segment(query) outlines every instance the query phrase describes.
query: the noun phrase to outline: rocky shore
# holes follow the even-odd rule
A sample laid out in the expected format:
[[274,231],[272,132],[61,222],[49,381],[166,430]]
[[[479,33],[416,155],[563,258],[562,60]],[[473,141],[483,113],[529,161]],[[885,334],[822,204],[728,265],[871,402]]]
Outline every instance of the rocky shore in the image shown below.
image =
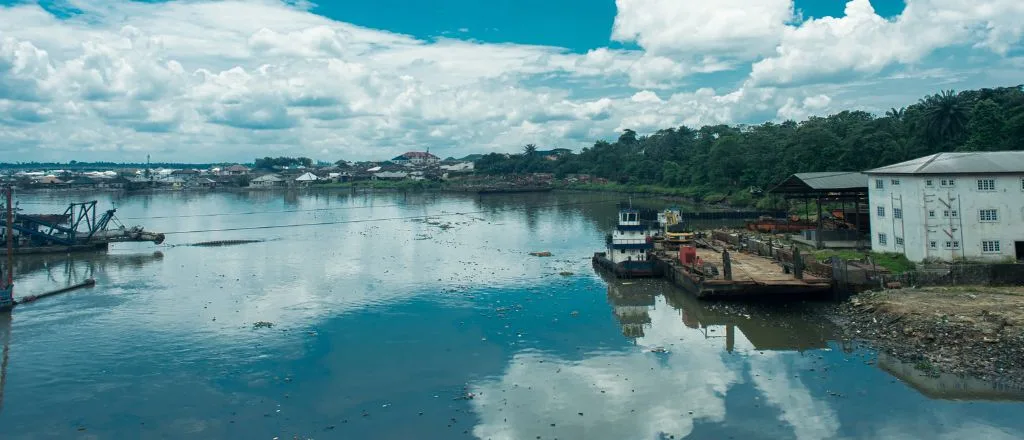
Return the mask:
[[837,306],[831,317],[847,338],[867,341],[877,349],[925,372],[934,374],[947,373],[965,375],[1014,387],[1024,387],[1024,287],[999,288],[993,287],[936,287],[930,288],[893,290],[863,293]]

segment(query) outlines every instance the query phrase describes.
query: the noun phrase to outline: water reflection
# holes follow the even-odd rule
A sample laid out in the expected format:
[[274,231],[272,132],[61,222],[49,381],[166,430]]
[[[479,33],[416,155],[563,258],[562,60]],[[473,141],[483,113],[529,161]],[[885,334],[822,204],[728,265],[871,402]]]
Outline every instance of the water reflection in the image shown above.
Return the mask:
[[[161,231],[238,227],[235,231],[171,235],[165,248],[144,244],[117,244],[108,254],[47,256],[19,262],[21,295],[66,286],[68,274],[96,277],[97,287],[19,307],[0,433],[2,439],[71,438],[88,435],[103,438],[444,438],[571,439],[730,438],[882,438],[926,432],[937,438],[977,427],[984,434],[1021,432],[1019,405],[931,401],[866,362],[871,353],[848,353],[826,345],[831,330],[786,308],[758,310],[702,303],[660,281],[622,281],[593,275],[589,258],[614,222],[617,198],[592,193],[476,197],[427,194],[302,192],[290,203],[280,192],[135,195],[118,199],[119,214]],[[247,245],[209,248],[180,245],[206,240],[265,239]],[[255,230],[249,227],[336,221],[324,226]],[[528,252],[550,250],[553,258],[529,257]],[[272,329],[252,327],[255,320],[274,322]],[[257,214],[198,217],[194,215],[241,212]],[[907,422],[923,416],[927,430]],[[468,389],[479,397],[456,401]],[[65,201],[53,195],[49,202],[61,206]]]
[[[482,422],[473,430],[477,437],[495,439],[552,438],[635,439],[682,437],[694,434],[697,427],[726,423],[729,395],[752,387],[769,407],[752,409],[751,413],[776,411],[787,428],[780,432],[803,440],[835,436],[840,426],[837,413],[823,397],[816,397],[801,378],[793,378],[794,362],[773,352],[758,353],[754,350],[797,350],[819,345],[820,331],[810,337],[796,336],[806,329],[796,326],[768,325],[755,319],[715,312],[661,281],[605,279],[608,283],[607,297],[624,335],[634,341],[635,349],[594,352],[576,362],[552,353],[528,350],[515,354],[502,376],[477,383],[473,388],[480,396],[472,403]],[[742,348],[749,355],[735,359],[728,357],[734,346]]]
[[878,366],[883,370],[891,374],[924,395],[934,399],[943,399],[976,401],[980,400],[1001,401],[1024,401],[1024,389],[952,374],[934,374],[930,372],[924,371],[914,364],[901,361],[881,351],[878,355]]

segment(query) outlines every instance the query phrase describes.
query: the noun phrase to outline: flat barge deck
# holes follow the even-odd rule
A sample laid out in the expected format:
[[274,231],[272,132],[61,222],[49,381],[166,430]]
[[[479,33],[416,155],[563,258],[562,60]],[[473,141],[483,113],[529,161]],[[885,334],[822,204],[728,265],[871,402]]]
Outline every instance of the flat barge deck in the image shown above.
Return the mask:
[[803,272],[802,269],[793,270],[791,266],[779,260],[737,251],[722,250],[705,247],[696,247],[696,256],[700,261],[712,264],[699,266],[695,264],[683,265],[680,260],[678,254],[662,250],[655,252],[654,257],[660,270],[669,281],[703,299],[788,299],[825,294],[832,290],[832,283],[830,279]]

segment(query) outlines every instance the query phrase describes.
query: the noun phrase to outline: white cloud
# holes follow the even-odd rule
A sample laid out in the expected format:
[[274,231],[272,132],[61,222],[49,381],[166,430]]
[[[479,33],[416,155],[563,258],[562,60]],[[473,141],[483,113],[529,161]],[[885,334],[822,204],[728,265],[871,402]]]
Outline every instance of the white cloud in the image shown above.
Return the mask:
[[965,45],[988,49],[1003,55],[1013,46],[1019,43],[1024,29],[1024,3],[1014,0],[984,0],[973,2],[961,2],[953,0],[908,0],[905,11],[894,19],[885,19],[877,14],[868,0],[849,0],[842,18],[825,17],[786,27],[774,55],[757,62],[752,67],[751,84],[757,86],[790,85],[842,80],[854,75],[875,74],[894,64],[915,64],[939,48]]
[[651,53],[658,55],[684,54],[688,55],[725,54],[746,57],[756,56],[772,50],[786,24],[794,19],[792,0],[722,0],[715,2],[707,2],[696,0],[617,0],[618,14],[615,19],[612,37],[618,41],[635,42]]
[[[95,158],[129,160],[123,153],[158,152],[193,161],[244,160],[273,150],[330,159],[372,159],[429,147],[446,155],[518,150],[525,143],[578,148],[628,127],[645,133],[667,127],[794,118],[852,107],[880,110],[905,104],[941,87],[991,86],[1017,73],[1011,59],[991,67],[1020,42],[1024,7],[1016,1],[984,0],[978,8],[949,0],[911,0],[904,14],[893,20],[880,19],[863,0],[850,1],[846,18],[795,21],[791,1],[730,1],[709,6],[693,1],[621,0],[612,35],[615,40],[636,42],[642,49],[598,48],[579,54],[557,47],[513,44],[492,44],[448,38],[426,40],[337,22],[276,0],[144,2],[75,0],[83,14],[59,19],[36,5],[0,6],[0,151],[24,159],[78,159],[81,151],[93,152]],[[956,58],[943,64],[916,66],[933,50],[955,44],[972,46],[990,56],[964,69]],[[877,79],[882,85],[924,79],[914,87],[879,93],[877,84],[847,83],[844,90],[824,83],[845,76],[871,76],[898,62],[913,66]],[[729,72],[731,79],[714,80],[716,72]],[[777,88],[802,83],[821,83],[814,86]],[[745,69],[753,70],[744,84]]]

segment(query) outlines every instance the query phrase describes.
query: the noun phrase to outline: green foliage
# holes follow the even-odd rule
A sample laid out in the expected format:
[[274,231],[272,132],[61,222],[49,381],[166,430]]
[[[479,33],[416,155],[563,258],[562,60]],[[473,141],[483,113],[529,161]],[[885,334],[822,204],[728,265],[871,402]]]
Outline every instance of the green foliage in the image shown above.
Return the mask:
[[904,108],[892,109],[880,117],[861,111],[845,111],[825,117],[813,117],[801,122],[766,123],[754,126],[715,126],[666,128],[648,136],[641,136],[632,130],[625,130],[615,142],[599,141],[576,154],[565,154],[552,161],[537,154],[539,147],[528,144],[521,154],[489,154],[478,159],[475,166],[478,172],[494,174],[529,173],[553,173],[558,179],[573,174],[584,174],[605,179],[624,188],[657,188],[657,192],[677,189],[697,198],[724,199],[734,203],[763,205],[761,201],[749,194],[750,186],[768,190],[791,174],[815,171],[860,171],[912,159],[933,153],[966,149],[980,151],[1024,149],[1024,93],[1021,86],[960,92],[944,91]]
[[312,167],[313,163],[312,159],[304,157],[293,158],[291,157],[279,157],[275,158],[265,157],[261,159],[257,158],[254,163],[254,168],[264,170],[273,170],[279,168],[292,167],[297,166]]
[[877,266],[888,269],[891,273],[898,274],[914,270],[915,264],[907,259],[905,255],[896,253],[862,252],[851,250],[836,250],[828,249],[814,252],[814,256],[817,261],[824,261],[834,256],[836,256],[843,260],[864,260],[869,256]]

